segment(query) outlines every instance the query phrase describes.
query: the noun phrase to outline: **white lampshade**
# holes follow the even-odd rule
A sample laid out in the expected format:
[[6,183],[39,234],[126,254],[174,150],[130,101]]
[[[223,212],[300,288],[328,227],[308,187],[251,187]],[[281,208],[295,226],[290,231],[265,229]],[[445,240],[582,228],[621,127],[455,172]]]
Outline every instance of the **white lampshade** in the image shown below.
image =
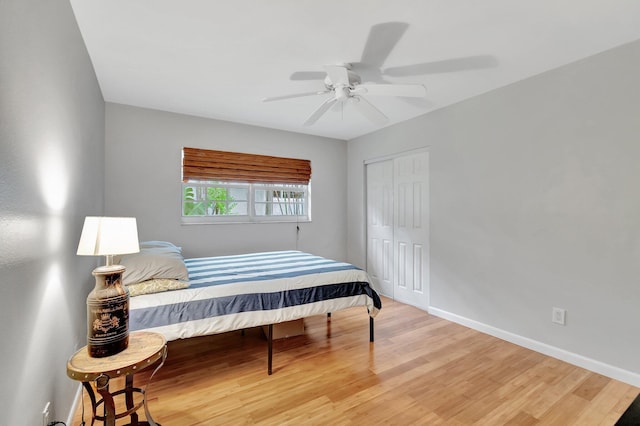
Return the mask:
[[102,255],[106,256],[139,252],[139,245],[136,218],[130,217],[91,217],[87,216],[85,220],[80,239],[77,251],[77,255],[91,255],[93,256]]

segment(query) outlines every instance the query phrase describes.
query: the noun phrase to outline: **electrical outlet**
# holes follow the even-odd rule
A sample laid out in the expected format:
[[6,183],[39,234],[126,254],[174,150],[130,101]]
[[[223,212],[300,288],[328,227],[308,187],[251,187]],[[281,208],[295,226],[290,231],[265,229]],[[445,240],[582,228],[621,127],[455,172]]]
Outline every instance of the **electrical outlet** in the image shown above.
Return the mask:
[[49,402],[47,402],[42,412],[43,420],[43,426],[48,426],[50,422],[49,417],[50,419],[50,407],[51,403]]
[[561,308],[554,307],[552,310],[552,322],[561,325],[566,325],[566,310]]

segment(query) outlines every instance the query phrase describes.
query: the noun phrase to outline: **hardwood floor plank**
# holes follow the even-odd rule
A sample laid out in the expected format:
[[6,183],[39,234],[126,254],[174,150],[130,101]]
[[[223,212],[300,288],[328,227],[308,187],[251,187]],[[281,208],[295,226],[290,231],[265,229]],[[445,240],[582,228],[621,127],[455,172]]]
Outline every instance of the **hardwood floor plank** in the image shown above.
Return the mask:
[[[333,313],[330,323],[324,315],[305,319],[305,335],[274,341],[274,375],[266,375],[266,341],[260,328],[211,336],[169,342],[169,357],[148,388],[148,404],[153,417],[164,426],[243,425],[455,425],[613,425],[638,393],[639,389],[430,315],[418,309],[383,298],[383,308],[375,323],[377,341],[369,343],[367,314],[361,307]],[[151,373],[145,370],[135,376],[136,386],[144,386]],[[81,415],[78,409],[72,425],[79,425]],[[112,380],[114,390],[123,384],[123,380]],[[122,419],[116,424],[125,425],[128,420]]]
[[610,425],[614,424],[621,417],[616,413],[623,413],[638,395],[637,389],[620,382],[614,380],[610,380],[607,384],[591,401],[590,406],[579,415],[575,422],[576,426],[584,423],[590,420],[593,424]]
[[611,382],[611,379],[601,375],[597,374],[591,374],[581,385],[576,388],[573,392],[574,394],[583,398],[590,401],[596,396],[601,393],[604,387]]

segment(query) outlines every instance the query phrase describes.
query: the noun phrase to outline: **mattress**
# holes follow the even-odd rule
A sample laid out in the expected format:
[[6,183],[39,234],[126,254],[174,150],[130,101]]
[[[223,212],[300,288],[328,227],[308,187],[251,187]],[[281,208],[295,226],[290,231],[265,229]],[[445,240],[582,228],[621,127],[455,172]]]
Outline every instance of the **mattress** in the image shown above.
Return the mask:
[[168,341],[277,323],[336,311],[352,307],[363,306],[370,317],[375,317],[381,308],[380,298],[371,286],[367,273],[353,265],[298,251],[280,251],[229,256],[184,259],[189,277],[189,288],[138,296],[130,298],[130,331],[147,330],[161,333]]

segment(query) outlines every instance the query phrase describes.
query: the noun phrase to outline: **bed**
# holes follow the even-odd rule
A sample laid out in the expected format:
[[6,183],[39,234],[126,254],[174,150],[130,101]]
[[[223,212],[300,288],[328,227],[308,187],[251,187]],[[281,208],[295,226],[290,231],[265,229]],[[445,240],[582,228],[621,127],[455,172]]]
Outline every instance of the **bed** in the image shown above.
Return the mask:
[[[119,262],[127,268],[124,279],[131,293],[129,323],[130,331],[147,330],[161,333],[168,341],[268,325],[268,374],[272,373],[272,330],[274,324],[332,312],[356,306],[364,306],[369,317],[370,342],[374,340],[373,319],[381,308],[380,298],[371,286],[366,272],[348,263],[340,262],[299,251],[283,251],[200,258],[182,259],[179,248],[164,242],[141,242],[141,254],[122,257]],[[166,261],[154,260],[155,266],[150,268],[138,260],[149,254],[156,257],[170,253],[177,272],[150,272]],[[141,270],[147,274],[137,274]]]

